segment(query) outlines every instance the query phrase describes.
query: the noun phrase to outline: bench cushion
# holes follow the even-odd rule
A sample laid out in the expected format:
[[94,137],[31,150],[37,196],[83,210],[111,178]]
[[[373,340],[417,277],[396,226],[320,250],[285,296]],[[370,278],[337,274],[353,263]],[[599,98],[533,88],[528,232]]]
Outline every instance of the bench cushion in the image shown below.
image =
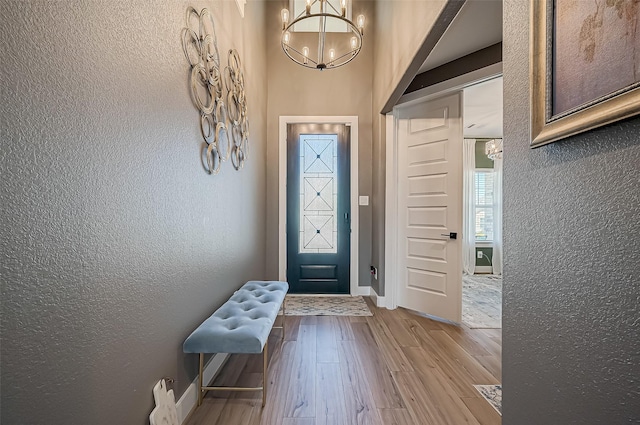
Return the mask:
[[261,353],[266,342],[288,289],[288,283],[276,281],[250,281],[233,294],[229,300],[199,326],[184,342],[182,350],[186,353]]

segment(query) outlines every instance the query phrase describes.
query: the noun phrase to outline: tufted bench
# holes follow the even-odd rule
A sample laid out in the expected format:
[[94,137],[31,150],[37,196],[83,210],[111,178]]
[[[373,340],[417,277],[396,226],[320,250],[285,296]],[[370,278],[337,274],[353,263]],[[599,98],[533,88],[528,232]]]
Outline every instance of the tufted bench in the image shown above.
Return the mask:
[[[263,390],[263,406],[265,405],[267,388],[267,340],[272,328],[281,328],[284,336],[284,301],[288,288],[287,282],[273,281],[249,281],[233,294],[229,300],[225,303],[200,325],[184,342],[182,350],[186,353],[199,353],[199,378],[198,405],[201,405],[205,393],[210,390],[239,391],[248,391]],[[263,353],[263,386],[252,388],[203,386],[203,381],[204,353]],[[282,305],[283,311],[283,319],[281,327],[272,326]]]

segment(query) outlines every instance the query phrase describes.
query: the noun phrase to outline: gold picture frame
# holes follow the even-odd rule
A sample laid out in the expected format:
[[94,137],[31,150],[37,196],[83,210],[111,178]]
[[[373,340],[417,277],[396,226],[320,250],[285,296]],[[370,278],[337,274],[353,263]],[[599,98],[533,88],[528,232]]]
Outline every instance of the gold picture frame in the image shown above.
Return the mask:
[[[557,114],[553,115],[553,59],[555,36],[554,27],[554,0],[531,0],[530,70],[531,110],[531,139],[530,146],[534,148],[623,119],[628,118],[640,113],[640,81],[636,81],[632,84],[607,95],[599,97]],[[603,71],[603,78],[609,77]]]

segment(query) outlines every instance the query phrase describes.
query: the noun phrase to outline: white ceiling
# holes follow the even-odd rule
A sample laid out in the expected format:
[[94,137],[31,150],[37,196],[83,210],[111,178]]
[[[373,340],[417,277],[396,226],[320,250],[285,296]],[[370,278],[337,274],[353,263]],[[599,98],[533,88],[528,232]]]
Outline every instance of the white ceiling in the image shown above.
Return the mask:
[[465,88],[463,92],[464,99],[463,114],[463,123],[464,129],[463,133],[465,138],[502,138],[503,132],[503,78],[499,77],[494,79]]
[[454,19],[417,73],[421,73],[502,41],[502,0],[468,0]]
[[[454,19],[421,67],[418,73],[427,71],[502,41],[502,0],[468,0]],[[503,122],[502,95],[502,77],[464,88],[464,138],[501,138]]]

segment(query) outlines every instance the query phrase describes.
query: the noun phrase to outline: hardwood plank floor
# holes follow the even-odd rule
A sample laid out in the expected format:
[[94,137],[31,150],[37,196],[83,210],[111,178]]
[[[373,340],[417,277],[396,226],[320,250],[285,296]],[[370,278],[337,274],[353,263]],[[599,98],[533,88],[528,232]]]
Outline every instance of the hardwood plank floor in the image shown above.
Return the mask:
[[340,365],[345,396],[346,411],[345,424],[372,425],[381,424],[374,401],[370,383],[357,354],[357,344],[353,341],[342,341],[340,353]]
[[[195,409],[186,425],[446,425],[450,424],[499,425],[502,419],[474,388],[472,384],[493,384],[501,382],[501,330],[470,329],[432,320],[403,309],[391,310],[379,309],[368,301],[374,317],[306,317],[287,316],[285,340],[281,340],[281,330],[274,330],[269,340],[269,367],[267,405],[261,408],[261,392],[209,392],[200,408]],[[262,355],[232,355],[215,381],[216,385],[259,386],[262,379]]]

